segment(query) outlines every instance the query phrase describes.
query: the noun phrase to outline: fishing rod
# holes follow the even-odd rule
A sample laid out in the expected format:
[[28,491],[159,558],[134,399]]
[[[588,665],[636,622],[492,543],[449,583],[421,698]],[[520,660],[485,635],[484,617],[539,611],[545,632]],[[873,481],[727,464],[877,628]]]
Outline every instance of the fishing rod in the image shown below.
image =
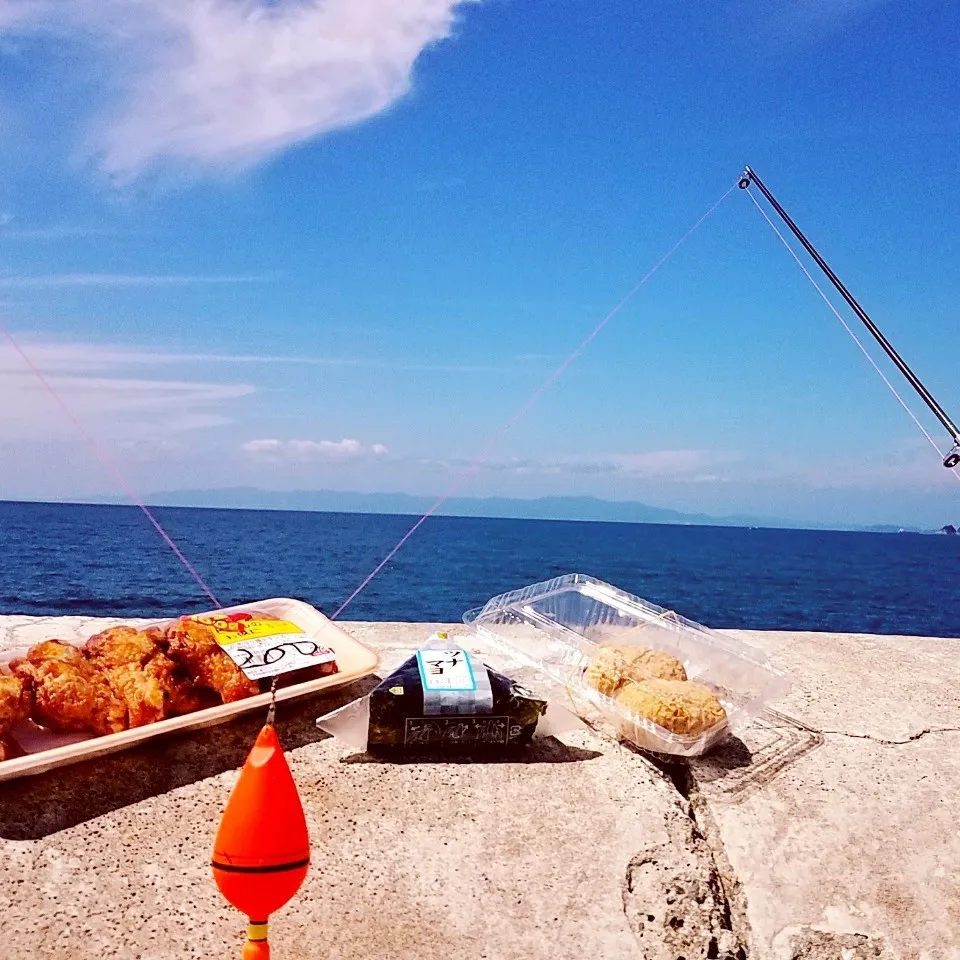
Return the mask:
[[755,184],[772,207],[814,260],[832,284],[918,394],[937,419],[950,435],[954,447],[943,460],[944,467],[951,469],[960,465],[960,430],[922,382],[903,359],[838,277],[753,170],[747,165],[737,185],[744,190]]

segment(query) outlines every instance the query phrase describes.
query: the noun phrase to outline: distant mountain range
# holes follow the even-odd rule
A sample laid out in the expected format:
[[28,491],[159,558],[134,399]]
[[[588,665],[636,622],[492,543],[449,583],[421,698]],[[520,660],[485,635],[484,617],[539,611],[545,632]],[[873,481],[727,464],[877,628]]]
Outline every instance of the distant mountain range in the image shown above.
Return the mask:
[[[517,519],[569,520],[720,526],[794,528],[801,526],[812,528],[838,528],[829,524],[803,524],[779,518],[745,515],[719,517],[701,513],[688,513],[632,501],[611,501],[589,496],[552,496],[530,499],[493,497],[483,498],[452,497],[437,511],[436,515]],[[179,490],[153,493],[147,499],[151,505],[271,510],[420,515],[433,505],[435,498],[398,493],[365,493],[330,491],[272,491],[246,487],[235,487],[212,490]],[[845,528],[883,532],[925,532],[917,529],[891,526],[851,527]],[[94,502],[117,503],[116,498],[101,497]]]

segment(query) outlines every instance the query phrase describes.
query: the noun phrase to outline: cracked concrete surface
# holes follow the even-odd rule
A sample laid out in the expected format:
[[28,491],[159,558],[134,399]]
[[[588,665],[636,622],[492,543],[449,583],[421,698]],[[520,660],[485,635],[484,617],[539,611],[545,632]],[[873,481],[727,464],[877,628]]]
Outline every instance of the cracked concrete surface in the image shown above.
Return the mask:
[[[727,743],[718,754],[691,765],[700,795],[716,822],[720,842],[746,898],[752,960],[960,960],[960,756],[956,734],[960,729],[960,640],[795,633],[735,633],[762,648],[793,677],[793,690],[772,715],[751,729],[740,744]],[[764,758],[770,744],[794,751],[791,763],[778,768]],[[730,789],[739,777],[742,789]]]
[[[679,960],[740,958],[714,859],[690,815],[689,803],[649,759],[584,731],[538,742],[520,761],[488,763],[380,763],[359,755],[315,729],[314,718],[339,704],[329,700],[279,705],[278,722],[311,829],[314,860],[299,896],[273,919],[271,938],[276,960],[545,960]],[[209,873],[210,846],[224,803],[262,718],[256,717],[0,787],[0,909],[11,960],[194,959],[238,955],[246,922],[220,899]],[[383,651],[385,670],[398,663],[433,627],[421,624],[347,624],[352,635]],[[21,644],[51,630],[68,639],[66,624],[6,622],[6,636]],[[97,629],[101,624],[76,621],[74,631]]]
[[[376,764],[319,735],[312,720],[366,688],[282,708],[278,718],[312,831],[314,858],[306,886],[271,926],[276,960],[583,960],[960,960],[960,762],[954,734],[960,730],[960,641],[778,633],[746,635],[794,676],[791,697],[713,755],[688,765],[652,760],[585,732],[541,742],[522,763]],[[10,960],[121,958],[156,960],[233,955],[242,940],[243,920],[220,900],[208,874],[209,846],[225,799],[262,718],[257,717],[101,759],[92,765],[0,786],[0,901]],[[438,625],[348,623],[349,633],[383,652],[387,670]],[[0,618],[0,647],[100,628],[88,620]]]
[[914,734],[903,739],[885,739],[868,734],[831,730],[819,730],[821,734],[859,739],[865,739],[884,745],[901,745],[914,742],[931,734],[960,733],[960,728],[948,727],[941,728],[926,728]]
[[647,842],[629,861],[623,887],[624,909],[629,924],[637,939],[643,957],[649,960],[675,960],[680,957],[690,960],[744,960],[746,951],[731,928],[729,907],[720,877],[708,845],[692,819],[680,813],[670,829],[666,848],[662,842]]
[[650,836],[629,862],[623,884],[624,911],[646,960],[746,960],[746,930],[743,920],[745,915],[736,882],[721,849],[713,847],[712,821],[707,810],[699,810],[691,794],[695,789],[685,764],[672,765],[654,761],[662,776],[664,784],[674,798],[668,813],[671,822],[665,839],[663,835]]
[[896,960],[883,940],[861,934],[845,934],[803,927],[784,930],[776,939],[774,946],[778,960]]

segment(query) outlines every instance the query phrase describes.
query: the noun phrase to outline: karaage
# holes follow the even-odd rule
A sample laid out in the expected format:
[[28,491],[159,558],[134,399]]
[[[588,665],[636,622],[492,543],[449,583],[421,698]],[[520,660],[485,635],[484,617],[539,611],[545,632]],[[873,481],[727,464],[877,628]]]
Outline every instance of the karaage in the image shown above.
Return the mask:
[[5,739],[11,728],[29,717],[33,702],[32,688],[28,682],[15,674],[0,674],[0,740]]
[[117,626],[105,630],[89,639],[84,646],[83,652],[87,658],[103,667],[111,667],[135,664],[143,665],[159,651],[158,643],[146,633],[129,626]]
[[256,681],[249,679],[217,642],[211,627],[189,618],[181,618],[170,625],[165,632],[168,653],[171,659],[184,666],[194,684],[214,691],[224,703],[237,701],[259,693],[259,686]]
[[115,733],[126,728],[127,710],[125,704],[117,697],[103,673],[85,658],[80,650],[55,640],[35,645],[25,657],[11,662],[10,667],[14,674],[30,683],[34,694],[33,719],[39,724],[61,732],[91,732],[99,734]]
[[203,705],[202,697],[192,689],[186,675],[166,654],[160,645],[164,640],[162,631],[155,627],[140,631],[130,627],[122,626],[108,629],[88,640],[84,649],[89,660],[102,670],[115,693],[127,706],[129,727],[137,727],[175,715],[193,711]]

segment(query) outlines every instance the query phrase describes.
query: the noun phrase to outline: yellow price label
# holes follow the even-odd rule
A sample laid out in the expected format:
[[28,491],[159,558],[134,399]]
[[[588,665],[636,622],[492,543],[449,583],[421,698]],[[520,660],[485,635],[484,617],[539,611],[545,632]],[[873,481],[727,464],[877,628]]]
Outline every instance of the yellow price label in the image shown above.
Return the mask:
[[304,634],[302,628],[288,621],[261,617],[254,614],[240,614],[216,615],[194,618],[199,622],[211,628],[219,645],[224,646],[250,640],[257,640],[276,636]]

